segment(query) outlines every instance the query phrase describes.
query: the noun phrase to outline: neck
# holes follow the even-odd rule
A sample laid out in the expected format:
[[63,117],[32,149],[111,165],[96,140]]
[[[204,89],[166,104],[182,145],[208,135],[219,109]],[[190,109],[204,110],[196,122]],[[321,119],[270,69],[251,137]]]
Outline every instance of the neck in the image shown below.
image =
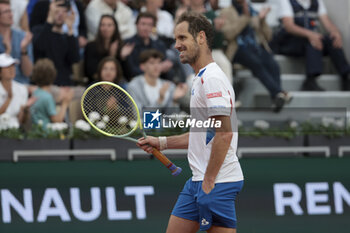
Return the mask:
[[157,7],[152,4],[147,4],[146,6],[147,12],[149,12],[156,16],[157,16],[157,13],[158,7]]
[[63,33],[62,29],[62,25],[60,26],[54,24],[52,28],[52,31],[58,33]]
[[105,49],[109,50],[107,49],[109,49],[109,44],[110,46],[111,39],[105,39],[104,41],[104,45]]
[[3,35],[4,35],[10,32],[11,31],[11,27],[4,26],[0,26],[0,34]]
[[199,4],[201,5],[192,5],[190,6],[191,10],[198,13],[202,13],[206,12],[206,10],[204,6],[205,5]]
[[156,86],[157,82],[157,78],[150,77],[149,75],[145,74],[144,73],[145,80],[148,85],[152,86]]
[[150,38],[142,38],[143,41],[145,45],[149,45],[150,43]]
[[50,92],[51,90],[51,85],[47,85],[45,86],[44,86],[39,87],[43,90]]
[[111,2],[113,3],[109,3],[105,2],[106,4],[114,10],[116,10],[117,6],[117,2],[115,1]]
[[194,70],[197,75],[200,70],[200,69],[215,61],[213,59],[210,51],[208,52],[203,56],[200,56],[194,64],[191,64],[191,65]]

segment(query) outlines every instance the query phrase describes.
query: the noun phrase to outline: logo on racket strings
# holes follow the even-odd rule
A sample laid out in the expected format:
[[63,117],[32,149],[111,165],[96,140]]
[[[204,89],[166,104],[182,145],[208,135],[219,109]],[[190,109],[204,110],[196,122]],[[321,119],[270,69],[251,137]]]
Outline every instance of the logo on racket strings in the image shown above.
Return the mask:
[[144,112],[144,128],[147,129],[157,129],[161,128],[161,117],[162,113],[159,113],[159,109],[158,108],[156,112],[147,111],[149,112]]

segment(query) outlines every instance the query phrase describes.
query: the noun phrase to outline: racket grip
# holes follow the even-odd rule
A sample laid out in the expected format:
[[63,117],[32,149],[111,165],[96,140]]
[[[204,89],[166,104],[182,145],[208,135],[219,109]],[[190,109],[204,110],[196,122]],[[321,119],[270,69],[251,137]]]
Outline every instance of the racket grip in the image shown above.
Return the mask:
[[164,165],[170,170],[173,176],[176,176],[180,174],[182,170],[180,167],[178,167],[173,163],[164,155],[158,150],[155,148],[153,148],[153,150],[152,154]]

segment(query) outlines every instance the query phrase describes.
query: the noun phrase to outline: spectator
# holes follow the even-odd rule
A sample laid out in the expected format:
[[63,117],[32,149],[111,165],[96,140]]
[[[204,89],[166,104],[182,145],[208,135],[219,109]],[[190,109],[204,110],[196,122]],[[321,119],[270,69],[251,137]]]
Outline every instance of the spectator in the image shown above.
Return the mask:
[[46,126],[48,123],[53,122],[51,123],[63,122],[65,118],[69,104],[73,97],[73,93],[72,89],[68,88],[61,88],[62,94],[60,100],[61,104],[58,113],[56,110],[56,103],[51,93],[51,89],[57,74],[55,67],[53,63],[50,59],[44,58],[45,59],[40,59],[35,63],[32,76],[33,82],[39,87],[34,91],[33,96],[37,98],[37,101],[31,106],[30,110],[32,122],[33,124],[37,124],[41,121],[43,122],[43,126]]
[[126,87],[125,83],[123,79],[123,75],[120,64],[119,63],[114,57],[109,56],[102,59],[98,65],[97,74],[97,81],[107,81],[112,82],[121,86],[124,88]]
[[16,73],[15,80],[21,83],[28,84],[29,82],[29,76],[31,75],[33,64],[33,56],[31,40],[32,40],[32,34],[29,32],[25,32],[21,30],[17,29],[12,29],[13,21],[13,17],[11,7],[8,1],[0,0],[0,53],[6,53],[12,56],[12,57],[21,61],[20,63],[15,65],[16,69]]
[[[41,58],[48,58],[53,61],[57,70],[57,77],[55,80],[55,84],[62,86],[69,86],[73,85],[72,77],[72,65],[79,61],[79,53],[78,40],[73,34],[73,24],[75,20],[75,15],[72,10],[68,16],[70,6],[69,2],[56,2],[51,2],[49,12],[46,23],[43,25],[38,25],[33,28],[34,40],[33,38],[35,59],[37,60]],[[64,22],[68,27],[68,32],[66,35],[63,31],[63,26]]]
[[98,30],[98,26],[101,16],[105,14],[113,15],[118,23],[119,28],[122,39],[126,39],[131,37],[135,35],[136,31],[132,10],[127,6],[120,0],[92,0],[88,5],[85,12],[86,20],[88,28],[88,39],[93,40],[96,35]]
[[136,77],[129,83],[128,87],[128,91],[134,99],[141,113],[143,107],[164,108],[165,111],[170,111],[175,109],[170,109],[168,108],[175,107],[177,102],[180,98],[184,97],[187,91],[187,86],[184,84],[179,84],[176,86],[172,83],[168,81],[162,80],[159,76],[161,72],[161,65],[163,54],[153,48],[148,50],[144,50],[140,55],[140,67],[144,73]]
[[14,65],[19,62],[18,60],[13,58],[9,55],[3,52],[0,56],[0,114],[6,114],[10,117],[9,122],[10,127],[18,128],[25,120],[27,111],[30,106],[35,100],[34,98],[28,99],[28,91],[26,86],[14,80],[16,70]]
[[[87,30],[86,26],[84,10],[82,2],[78,0],[60,0],[61,2],[68,1],[70,2],[71,8],[70,10],[74,12],[75,16],[75,20],[73,24],[73,32],[74,36],[78,38],[80,48],[84,48],[87,43]],[[31,14],[30,27],[32,30],[36,26],[45,24],[47,19],[51,0],[40,0],[33,6],[33,10]],[[68,34],[68,27],[65,23],[63,26],[63,32]]]
[[[154,40],[151,37],[152,30],[156,23],[156,19],[154,15],[148,12],[143,12],[138,15],[136,22],[137,30],[137,34],[133,37],[127,40],[126,39],[126,43],[134,44],[135,46],[133,50],[126,60],[127,64],[127,76],[129,80],[134,77],[143,73],[140,67],[139,61],[139,57],[142,51],[149,49],[155,49],[159,51],[163,54],[163,57],[166,57],[166,47],[163,42],[158,39]],[[174,76],[174,74],[170,73],[167,74],[173,66],[173,64],[170,60],[166,59],[161,62],[161,73],[165,74],[166,79],[171,80]]]
[[190,0],[180,0],[180,4],[176,10],[175,15],[175,21],[177,21],[177,20],[180,16],[180,15],[189,10],[190,10],[190,4],[191,4]]
[[167,44],[169,44],[170,45],[166,47],[170,47],[170,46],[174,41],[173,36],[174,24],[174,20],[171,14],[164,10],[160,10],[163,6],[164,0],[146,0],[145,6],[141,8],[141,12],[146,12],[146,11],[151,13],[157,18],[156,29],[156,38],[157,36],[161,39]]
[[124,44],[119,33],[118,25],[114,17],[110,15],[103,15],[100,20],[99,29],[95,40],[88,43],[85,50],[84,57],[84,66],[85,76],[87,76],[90,83],[94,82],[98,64],[104,57],[111,56],[115,58],[123,63],[128,55],[130,54],[133,48],[133,44]]
[[[283,28],[276,36],[272,44],[275,52],[282,54],[296,56],[305,56],[306,62],[306,79],[302,86],[302,90],[317,91],[325,90],[317,84],[316,80],[322,72],[322,59],[323,55],[329,55],[332,61],[342,78],[342,90],[350,90],[350,82],[349,78],[350,68],[343,51],[343,44],[341,35],[339,31],[329,18],[323,0],[280,0],[280,16]],[[320,28],[320,21],[329,34],[322,34]]]
[[10,2],[12,13],[13,11],[13,20],[14,22],[12,28],[18,29],[26,31],[29,31],[29,26],[28,15],[26,10],[28,2],[27,0],[11,0]]
[[271,37],[271,31],[265,21],[265,19],[270,9],[266,8],[257,13],[250,5],[247,0],[233,0],[231,6],[222,10],[222,16],[226,19],[222,30],[228,42],[228,46],[226,54],[231,61],[235,63],[239,63],[251,70],[255,77],[257,77],[268,90],[272,99],[274,102],[274,111],[278,112],[281,110],[285,103],[290,101],[291,96],[281,88],[280,71],[279,66],[271,54],[268,42]]

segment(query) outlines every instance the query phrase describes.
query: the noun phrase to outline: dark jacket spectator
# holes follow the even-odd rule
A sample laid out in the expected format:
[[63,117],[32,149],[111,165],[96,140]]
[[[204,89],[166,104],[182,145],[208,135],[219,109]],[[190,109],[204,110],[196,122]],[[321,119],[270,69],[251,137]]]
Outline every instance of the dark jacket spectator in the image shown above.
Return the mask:
[[[68,16],[69,5],[60,6],[55,1],[50,4],[50,8],[47,20],[44,25],[39,25],[33,28],[34,40],[33,38],[34,50],[34,55],[36,60],[42,58],[49,58],[53,61],[58,72],[55,84],[62,86],[73,85],[73,82],[71,78],[72,72],[72,64],[79,61],[79,52],[78,41],[73,34],[73,26],[75,15],[72,11]],[[62,27],[64,22],[66,23],[69,29],[67,34],[63,33]]]

